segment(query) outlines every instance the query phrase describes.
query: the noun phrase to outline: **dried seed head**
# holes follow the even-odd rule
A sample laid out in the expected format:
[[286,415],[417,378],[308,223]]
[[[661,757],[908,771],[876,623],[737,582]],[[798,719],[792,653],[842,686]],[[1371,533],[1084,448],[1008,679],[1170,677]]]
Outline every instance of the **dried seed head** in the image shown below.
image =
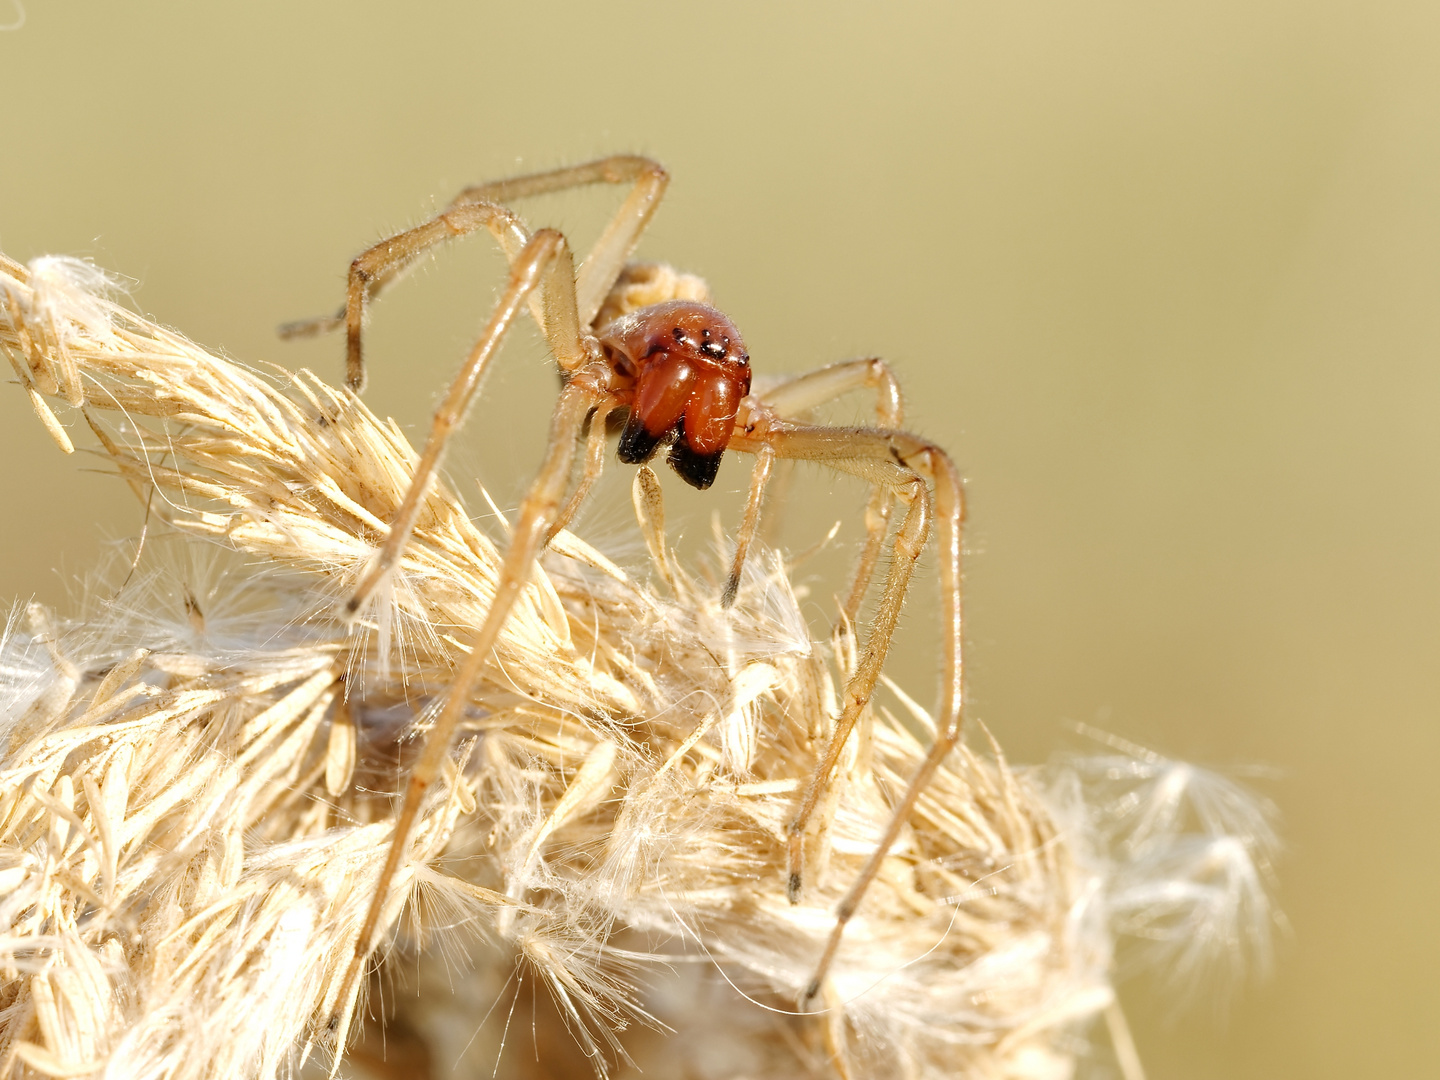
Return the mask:
[[[813,644],[779,559],[752,558],[733,608],[679,565],[650,532],[669,600],[570,533],[560,533],[506,627],[450,768],[427,804],[386,921],[416,962],[379,964],[414,995],[390,1006],[394,1047],[494,1069],[516,1002],[544,987],[535,1025],[570,1032],[539,1044],[552,1075],[634,1061],[656,1075],[1069,1076],[1089,1022],[1109,1004],[1116,933],[1157,935],[1179,957],[1239,942],[1265,958],[1272,918],[1265,878],[1275,843],[1264,816],[1238,788],[1132,750],[1034,773],[962,747],[935,775],[844,941],[821,1015],[791,1015],[831,925],[833,906],[877,842],[890,802],[920,761],[928,718],[899,691],[866,713],[806,845],[817,882],[800,906],[785,900],[785,827],[829,726],[854,649]],[[375,617],[352,627],[335,607],[363,572],[403,494],[416,456],[396,427],[305,371],[263,378],[119,307],[99,271],[70,259],[24,268],[0,256],[0,342],[47,427],[59,428],[48,400],[76,403],[114,467],[173,533],[121,587],[71,620],[10,618],[0,654],[0,1074],[274,1077],[345,1041],[325,1026],[390,837],[402,772],[496,586],[497,553],[452,493],[437,485]]]

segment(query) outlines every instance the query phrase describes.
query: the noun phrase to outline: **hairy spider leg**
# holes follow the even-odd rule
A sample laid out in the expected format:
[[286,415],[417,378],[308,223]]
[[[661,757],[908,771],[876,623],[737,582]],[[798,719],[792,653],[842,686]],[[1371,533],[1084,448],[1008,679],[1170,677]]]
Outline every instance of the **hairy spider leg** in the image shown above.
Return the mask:
[[[448,442],[470,408],[485,370],[497,351],[510,322],[493,323],[477,341],[434,416],[428,438],[405,495],[390,524],[387,538],[344,607],[349,615],[355,615],[399,562],[419,515],[431,481],[440,464]],[[521,251],[512,266],[511,282],[530,282],[522,286],[526,296],[539,292],[557,307],[568,306],[572,316],[550,320],[546,328],[552,335],[552,347],[565,370],[572,371],[582,365],[587,352],[574,319],[573,260],[564,236],[553,230],[539,230]]]
[[[874,357],[837,362],[792,378],[758,396],[775,416],[794,418],[857,389],[873,389],[878,428],[898,430],[903,419],[900,389],[889,366],[882,358]],[[894,495],[890,487],[874,484],[865,515],[867,538],[842,610],[848,623],[853,624],[874,574],[887,532]],[[744,514],[729,575],[720,600],[723,608],[732,605],[738,591],[741,572],[757,529],[766,487],[772,475],[773,453],[757,452]]]
[[567,528],[587,497],[591,489],[602,473],[607,442],[606,419],[616,406],[613,402],[607,400],[598,405],[588,418],[587,445],[582,474],[571,495],[549,526],[542,547],[547,546],[561,530]]
[[721,608],[732,607],[738,593],[743,568],[761,516],[761,510],[775,459],[774,451],[769,446],[762,446],[755,451],[756,460],[752,470],[746,504],[736,542],[731,569],[721,595]]
[[[390,887],[409,845],[409,837],[425,795],[449,751],[454,732],[503,627],[530,574],[569,481],[580,431],[588,415],[606,400],[610,368],[604,361],[596,361],[576,372],[562,389],[552,414],[547,456],[524,500],[501,566],[494,596],[484,619],[468,644],[469,651],[453,679],[446,700],[425,739],[424,749],[409,776],[391,844],[335,1005],[335,1017],[348,1006],[349,998],[370,951]],[[569,263],[563,237],[551,230],[539,230],[517,259],[506,289],[472,356],[492,353],[524,303],[556,260]],[[463,413],[452,406],[463,401],[465,387],[473,387],[468,364],[435,417],[430,443],[444,438]],[[421,487],[418,480],[412,484],[411,493]]]
[[596,161],[477,185],[463,190],[450,205],[476,201],[491,201],[499,203],[596,184],[633,184],[633,188],[583,262],[576,283],[578,322],[589,328],[659,204],[669,182],[668,172],[658,163],[642,156],[616,155]]
[[934,742],[895,809],[877,847],[837,907],[835,923],[814,974],[799,1002],[806,1008],[819,992],[845,929],[935,770],[961,737],[963,715],[963,658],[961,574],[961,544],[964,513],[963,483],[948,455],[935,444],[901,431],[800,425],[761,413],[741,417],[748,427],[743,436],[738,429],[732,445],[755,453],[761,444],[770,446],[778,458],[819,461],[892,490],[909,507],[894,540],[894,556],[861,659],[845,690],[843,709],[788,829],[791,900],[798,900],[802,882],[804,834],[845,743],[872,694],[892,638],[913,569],[927,538],[932,499],[926,480],[934,486],[933,509],[939,528],[940,589],[942,604],[942,682]]
[[338,315],[285,324],[278,329],[281,338],[294,339],[344,327],[346,332],[346,386],[354,392],[362,393],[367,380],[363,357],[362,336],[368,303],[416,262],[426,251],[449,239],[463,237],[482,228],[490,230],[512,264],[530,238],[529,231],[516,213],[494,202],[473,202],[450,208],[418,226],[382,240],[354,257],[347,273],[346,303]]
[[[570,286],[577,296],[577,304],[555,304],[553,294],[544,288],[531,298],[532,312],[550,344],[570,338],[569,321],[588,328],[659,203],[669,180],[661,165],[644,157],[619,155],[583,164],[466,187],[439,215],[417,227],[381,241],[356,257],[350,268],[345,306],[338,315],[286,324],[279,329],[283,338],[308,336],[345,326],[347,334],[347,385],[358,393],[364,389],[365,377],[361,340],[366,304],[404,273],[430,248],[483,227],[490,230],[512,263],[530,237],[521,219],[504,204],[516,198],[536,196],[599,183],[634,184],[631,191],[590,252]],[[557,348],[557,359],[569,371],[589,356],[568,364]]]
[[[333,1024],[346,1006],[366,957],[424,794],[446,753],[469,691],[526,580],[541,545],[553,534],[540,526],[548,526],[566,486],[578,434],[586,417],[605,403],[609,370],[587,330],[664,193],[669,176],[659,164],[640,157],[618,156],[582,165],[465,188],[446,210],[427,223],[371,246],[351,263],[346,304],[340,316],[281,327],[282,336],[291,337],[347,327],[347,383],[358,393],[365,378],[361,337],[366,303],[431,247],[485,227],[494,235],[512,264],[506,292],[435,415],[426,447],[380,553],[346,607],[354,614],[401,557],[450,434],[460,425],[486,368],[522,302],[529,305],[563,371],[572,374],[552,416],[550,452],[527,498],[503,565],[496,595],[409,781],[394,837],[337,1000]],[[628,182],[635,187],[596,243],[577,278],[566,240],[559,233],[544,229],[532,237],[519,217],[499,200],[554,192],[585,184]],[[591,442],[583,484],[592,483],[602,457]],[[574,499],[562,513],[570,516],[578,504]],[[603,416],[596,439],[603,439]]]

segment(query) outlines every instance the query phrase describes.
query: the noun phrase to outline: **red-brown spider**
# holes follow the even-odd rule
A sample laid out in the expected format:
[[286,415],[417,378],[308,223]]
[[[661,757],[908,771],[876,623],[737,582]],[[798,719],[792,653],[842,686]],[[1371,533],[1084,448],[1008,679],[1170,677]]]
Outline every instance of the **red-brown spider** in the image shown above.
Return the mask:
[[[287,337],[344,326],[347,333],[347,383],[358,392],[364,385],[361,335],[366,303],[426,250],[445,240],[488,228],[511,262],[508,283],[496,308],[439,408],[411,484],[379,553],[346,606],[356,613],[395,566],[414,527],[424,492],[505,333],[527,302],[560,366],[563,383],[552,417],[545,461],[521,504],[494,597],[409,778],[397,827],[336,1008],[343,1008],[365,959],[421,801],[447,753],[456,725],[508,616],[545,544],[570,520],[602,469],[608,414],[629,410],[618,450],[622,462],[642,463],[668,443],[670,465],[695,488],[709,488],[727,447],[755,455],[750,491],[722,604],[733,603],[775,458],[813,460],[861,477],[874,486],[866,514],[867,539],[843,613],[852,623],[878,564],[895,498],[907,506],[893,542],[893,556],[863,654],[845,691],[842,712],[788,828],[790,900],[797,902],[804,883],[803,841],[806,828],[843,748],[879,677],[915,565],[936,518],[944,627],[941,636],[943,676],[934,744],[897,805],[878,846],[836,909],[836,921],[800,1005],[806,1008],[818,993],[842,934],[929,779],[960,736],[963,698],[960,563],[963,496],[960,476],[944,450],[900,429],[899,387],[878,358],[838,363],[787,381],[762,396],[751,395],[749,357],[735,324],[706,302],[699,280],[661,268],[626,265],[669,180],[663,167],[643,157],[618,157],[467,188],[436,218],[370,247],[350,264],[346,306],[340,315],[282,328]],[[517,199],[595,183],[634,185],[576,275],[567,239],[554,229],[530,230],[506,204]],[[847,392],[866,388],[876,392],[876,428],[821,426],[789,419]],[[588,422],[583,476],[566,500],[576,449]]]

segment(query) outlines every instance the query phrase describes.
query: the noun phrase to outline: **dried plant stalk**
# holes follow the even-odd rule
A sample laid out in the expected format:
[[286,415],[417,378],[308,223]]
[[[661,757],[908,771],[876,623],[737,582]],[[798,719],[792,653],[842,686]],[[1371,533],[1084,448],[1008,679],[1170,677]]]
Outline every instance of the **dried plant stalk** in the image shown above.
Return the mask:
[[[386,920],[399,937],[375,987],[399,986],[389,1065],[360,1044],[374,1071],[413,1076],[422,1062],[490,1075],[510,1026],[463,1010],[514,1009],[520,982],[540,986],[580,1054],[549,1038],[515,1068],[550,1077],[571,1068],[688,1076],[1062,1077],[1072,1075],[1089,1023],[1114,1002],[1111,977],[1118,929],[1201,953],[1241,941],[1266,954],[1272,917],[1263,880],[1274,841],[1263,809],[1209,774],[1134,754],[1042,772],[1010,769],[1001,754],[960,749],[936,775],[845,938],[820,1015],[791,1013],[832,923],[831,908],[869,854],[928,741],[926,713],[892,687],[905,721],[874,705],[863,718],[807,843],[817,883],[800,906],[785,901],[785,826],[837,712],[834,692],[856,662],[851,637],[813,643],[778,559],[751,571],[732,610],[649,538],[666,596],[569,533],[560,534],[506,626],[445,781],[429,800]],[[339,1031],[324,1030],[387,844],[413,735],[423,729],[493,592],[499,558],[452,492],[438,485],[374,619],[351,627],[335,613],[382,539],[416,457],[397,427],[305,371],[261,377],[123,309],[93,266],[64,258],[19,265],[0,257],[0,341],[45,427],[67,452],[72,441],[53,408],[79,410],[113,466],[175,535],[163,559],[189,569],[137,572],[112,598],[65,622],[34,607],[5,629],[0,666],[0,1076],[273,1077],[336,1054],[348,1042],[355,1001]]]

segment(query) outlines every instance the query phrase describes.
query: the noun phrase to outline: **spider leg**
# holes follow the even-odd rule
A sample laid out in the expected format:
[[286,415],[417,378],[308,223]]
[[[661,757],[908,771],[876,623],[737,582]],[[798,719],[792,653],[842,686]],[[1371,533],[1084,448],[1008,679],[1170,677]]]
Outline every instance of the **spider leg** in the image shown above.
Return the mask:
[[565,237],[552,230],[540,230],[516,256],[506,291],[435,414],[428,439],[403,500],[390,523],[389,532],[377,556],[346,603],[346,611],[352,615],[358,611],[399,560],[420,513],[430,482],[439,466],[449,438],[461,423],[473,400],[481,378],[526,297],[546,285],[561,307],[567,300],[573,312],[572,260]]
[[[895,555],[861,661],[846,688],[842,715],[820,759],[788,831],[791,869],[788,887],[793,903],[802,885],[803,835],[845,742],[870,697],[890,644],[913,568],[926,538],[932,504],[939,531],[939,572],[944,625],[942,633],[942,683],[934,741],[896,806],[877,846],[836,909],[836,922],[800,1004],[807,1006],[818,993],[845,930],[931,777],[961,736],[963,717],[962,601],[960,567],[964,504],[961,477],[946,453],[934,444],[901,431],[807,426],[754,414],[745,418],[749,430],[733,439],[737,449],[757,451],[760,445],[770,445],[778,457],[820,461],[883,486],[910,503],[895,540]],[[933,484],[933,497],[924,480]]]
[[[423,750],[410,774],[392,840],[336,1004],[332,1025],[346,1005],[364,963],[374,946],[374,938],[394,875],[408,850],[410,834],[425,794],[449,752],[452,737],[512,608],[522,592],[568,485],[579,435],[588,413],[609,400],[605,387],[610,369],[601,362],[576,374],[561,391],[552,415],[547,455],[526,496],[501,565],[494,597],[482,623],[469,643],[469,651],[457,671],[444,704],[426,736]],[[527,278],[520,275],[527,262],[522,256],[502,303],[512,318],[527,291],[516,282],[534,287],[534,274]],[[542,230],[531,243],[554,242],[560,235]],[[537,267],[538,258],[530,258],[528,266]]]
[[780,417],[794,418],[857,389],[873,389],[876,397],[875,405],[878,427],[895,430],[902,421],[902,406],[899,386],[888,364],[878,356],[837,362],[793,377],[769,389],[761,396],[771,411]]
[[[877,356],[834,363],[788,380],[760,396],[767,407],[780,417],[797,417],[853,391],[867,388],[874,391],[877,426],[883,429],[898,429],[904,420],[899,386],[888,364]],[[866,538],[850,587],[841,609],[847,622],[853,624],[873,578],[888,531],[894,493],[884,485],[874,485],[865,510]],[[739,551],[724,595],[733,599],[732,586],[737,588],[742,555]],[[752,501],[756,496],[752,480]],[[748,540],[742,527],[741,538]]]
[[756,532],[767,483],[770,477],[775,455],[769,447],[762,447],[756,452],[747,504],[738,535],[731,570],[721,597],[721,608],[727,608],[732,605],[737,595],[745,559]]
[[[486,227],[495,237],[512,264],[531,236],[517,214],[504,205],[511,200],[596,183],[634,183],[633,189],[579,271],[579,308],[554,302],[552,289],[543,286],[532,300],[532,311],[565,370],[575,370],[590,357],[576,346],[580,326],[588,327],[655,209],[668,182],[668,176],[659,164],[641,157],[617,156],[581,165],[466,187],[441,213],[425,223],[375,244],[351,262],[345,307],[336,315],[286,324],[279,329],[283,338],[310,336],[345,326],[347,334],[347,386],[360,393],[365,383],[361,336],[366,305],[431,247]],[[573,273],[569,288],[576,289]]]
[[899,492],[909,506],[894,539],[892,562],[863,653],[845,689],[841,714],[813,772],[795,817],[788,826],[789,860],[788,894],[792,903],[799,901],[803,886],[805,833],[823,791],[853,729],[872,694],[887,655],[914,568],[928,536],[931,511],[929,494],[917,476]]
[[361,340],[367,303],[419,259],[429,249],[447,240],[465,236],[482,228],[489,229],[513,262],[530,238],[529,231],[514,212],[496,203],[477,203],[449,208],[425,223],[385,239],[365,250],[351,262],[348,273],[345,306],[337,316],[287,324],[279,329],[283,338],[306,336],[344,326],[346,331],[346,384],[357,393],[362,391],[366,380]]
[[491,182],[464,189],[451,205],[485,201],[502,202],[600,183],[616,184],[633,183],[632,190],[582,264],[576,286],[580,323],[590,326],[654,212],[669,182],[668,174],[660,164],[642,156],[618,155],[583,164]]
[[602,472],[607,442],[606,420],[611,408],[608,402],[602,404],[590,415],[586,454],[581,478],[567,501],[550,524],[544,539],[544,547],[548,545],[557,533],[568,527]]

